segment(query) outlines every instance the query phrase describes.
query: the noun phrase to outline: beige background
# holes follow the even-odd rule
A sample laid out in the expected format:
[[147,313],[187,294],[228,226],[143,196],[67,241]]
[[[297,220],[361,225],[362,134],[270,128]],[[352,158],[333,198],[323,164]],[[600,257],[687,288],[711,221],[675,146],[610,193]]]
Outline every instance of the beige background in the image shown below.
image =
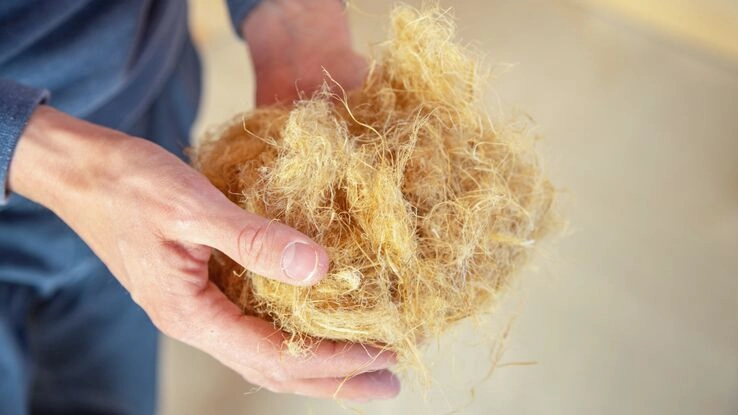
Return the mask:
[[[547,247],[533,269],[526,272],[483,337],[496,337],[512,316],[516,316],[499,367],[487,381],[483,380],[490,367],[490,349],[474,329],[464,326],[430,349],[435,386],[426,394],[408,385],[397,400],[356,406],[367,414],[469,413],[475,414],[738,414],[738,55],[732,47],[738,44],[738,11],[733,1],[525,0],[492,1],[444,0],[443,5],[455,7],[462,38],[486,52],[490,61],[516,64],[498,80],[489,100],[500,99],[507,110],[522,109],[535,119],[545,140],[542,147],[550,173],[563,190],[563,206],[571,222],[569,236]],[[350,414],[352,410],[333,403],[257,391],[206,355],[167,339],[163,344],[161,414]],[[198,131],[252,105],[252,83],[245,48],[231,35],[220,0],[193,0],[193,25],[206,65],[206,89]],[[356,47],[365,51],[370,42],[383,39],[389,0],[354,0],[364,13],[351,12]]]

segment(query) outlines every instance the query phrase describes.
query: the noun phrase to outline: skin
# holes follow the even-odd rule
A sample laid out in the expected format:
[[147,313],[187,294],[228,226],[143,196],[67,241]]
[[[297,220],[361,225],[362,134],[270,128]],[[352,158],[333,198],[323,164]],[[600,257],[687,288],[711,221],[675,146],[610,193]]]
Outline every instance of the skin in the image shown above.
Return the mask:
[[[296,357],[283,353],[284,334],[265,321],[244,315],[208,280],[207,265],[212,249],[220,250],[251,271],[294,285],[315,285],[326,273],[330,262],[324,249],[299,231],[239,209],[211,185],[205,177],[154,143],[77,119],[47,106],[40,106],[33,114],[17,146],[9,171],[9,189],[51,209],[84,239],[162,332],[208,353],[255,384],[276,392],[361,401],[394,397],[399,392],[399,380],[388,370],[395,362],[395,356],[367,346],[329,341],[321,342],[310,356]],[[292,100],[302,91],[309,94],[322,84],[324,67],[347,89],[361,85],[367,64],[351,47],[348,26],[339,0],[264,0],[242,24],[256,74],[258,106]]]
[[298,97],[298,89],[309,93],[321,86],[324,78],[323,67],[347,90],[359,87],[363,82],[367,69],[367,61],[353,50],[347,21],[341,0],[266,0],[242,23],[242,33],[249,46],[256,77],[256,105],[267,105],[277,101],[288,101]]

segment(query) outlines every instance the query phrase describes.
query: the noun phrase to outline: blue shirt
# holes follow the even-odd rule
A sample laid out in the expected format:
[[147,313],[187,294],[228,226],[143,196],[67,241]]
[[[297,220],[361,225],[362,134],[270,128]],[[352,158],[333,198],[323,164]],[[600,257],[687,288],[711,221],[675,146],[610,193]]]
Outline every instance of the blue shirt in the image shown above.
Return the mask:
[[[9,165],[18,140],[35,107],[50,98],[52,106],[72,115],[115,129],[124,129],[136,120],[150,104],[174,70],[178,54],[187,38],[187,6],[185,0],[1,0],[0,5],[0,200],[4,193]],[[233,26],[238,34],[240,24],[260,0],[227,0]]]

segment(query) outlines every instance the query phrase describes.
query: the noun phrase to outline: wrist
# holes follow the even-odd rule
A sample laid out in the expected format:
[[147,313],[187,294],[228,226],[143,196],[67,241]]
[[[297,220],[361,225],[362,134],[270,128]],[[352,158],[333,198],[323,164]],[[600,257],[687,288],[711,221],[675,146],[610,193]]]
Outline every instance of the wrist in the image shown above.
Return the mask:
[[92,124],[65,114],[46,105],[41,105],[35,110],[18,143],[12,160],[10,164],[8,184],[11,191],[37,202],[58,213],[63,210],[67,200],[78,200],[99,186],[115,165],[114,148],[130,137],[122,133]]

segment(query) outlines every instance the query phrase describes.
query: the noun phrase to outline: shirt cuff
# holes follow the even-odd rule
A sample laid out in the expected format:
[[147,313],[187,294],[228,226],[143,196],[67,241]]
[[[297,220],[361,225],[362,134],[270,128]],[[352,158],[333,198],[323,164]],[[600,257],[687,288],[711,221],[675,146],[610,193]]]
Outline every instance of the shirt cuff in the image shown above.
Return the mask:
[[8,187],[8,174],[10,163],[18,141],[36,107],[49,99],[49,94],[47,90],[29,87],[0,77],[0,206],[5,205],[9,196]]
[[241,27],[243,22],[247,16],[262,0],[227,0],[227,3],[233,29],[240,38],[244,38],[241,32]]

